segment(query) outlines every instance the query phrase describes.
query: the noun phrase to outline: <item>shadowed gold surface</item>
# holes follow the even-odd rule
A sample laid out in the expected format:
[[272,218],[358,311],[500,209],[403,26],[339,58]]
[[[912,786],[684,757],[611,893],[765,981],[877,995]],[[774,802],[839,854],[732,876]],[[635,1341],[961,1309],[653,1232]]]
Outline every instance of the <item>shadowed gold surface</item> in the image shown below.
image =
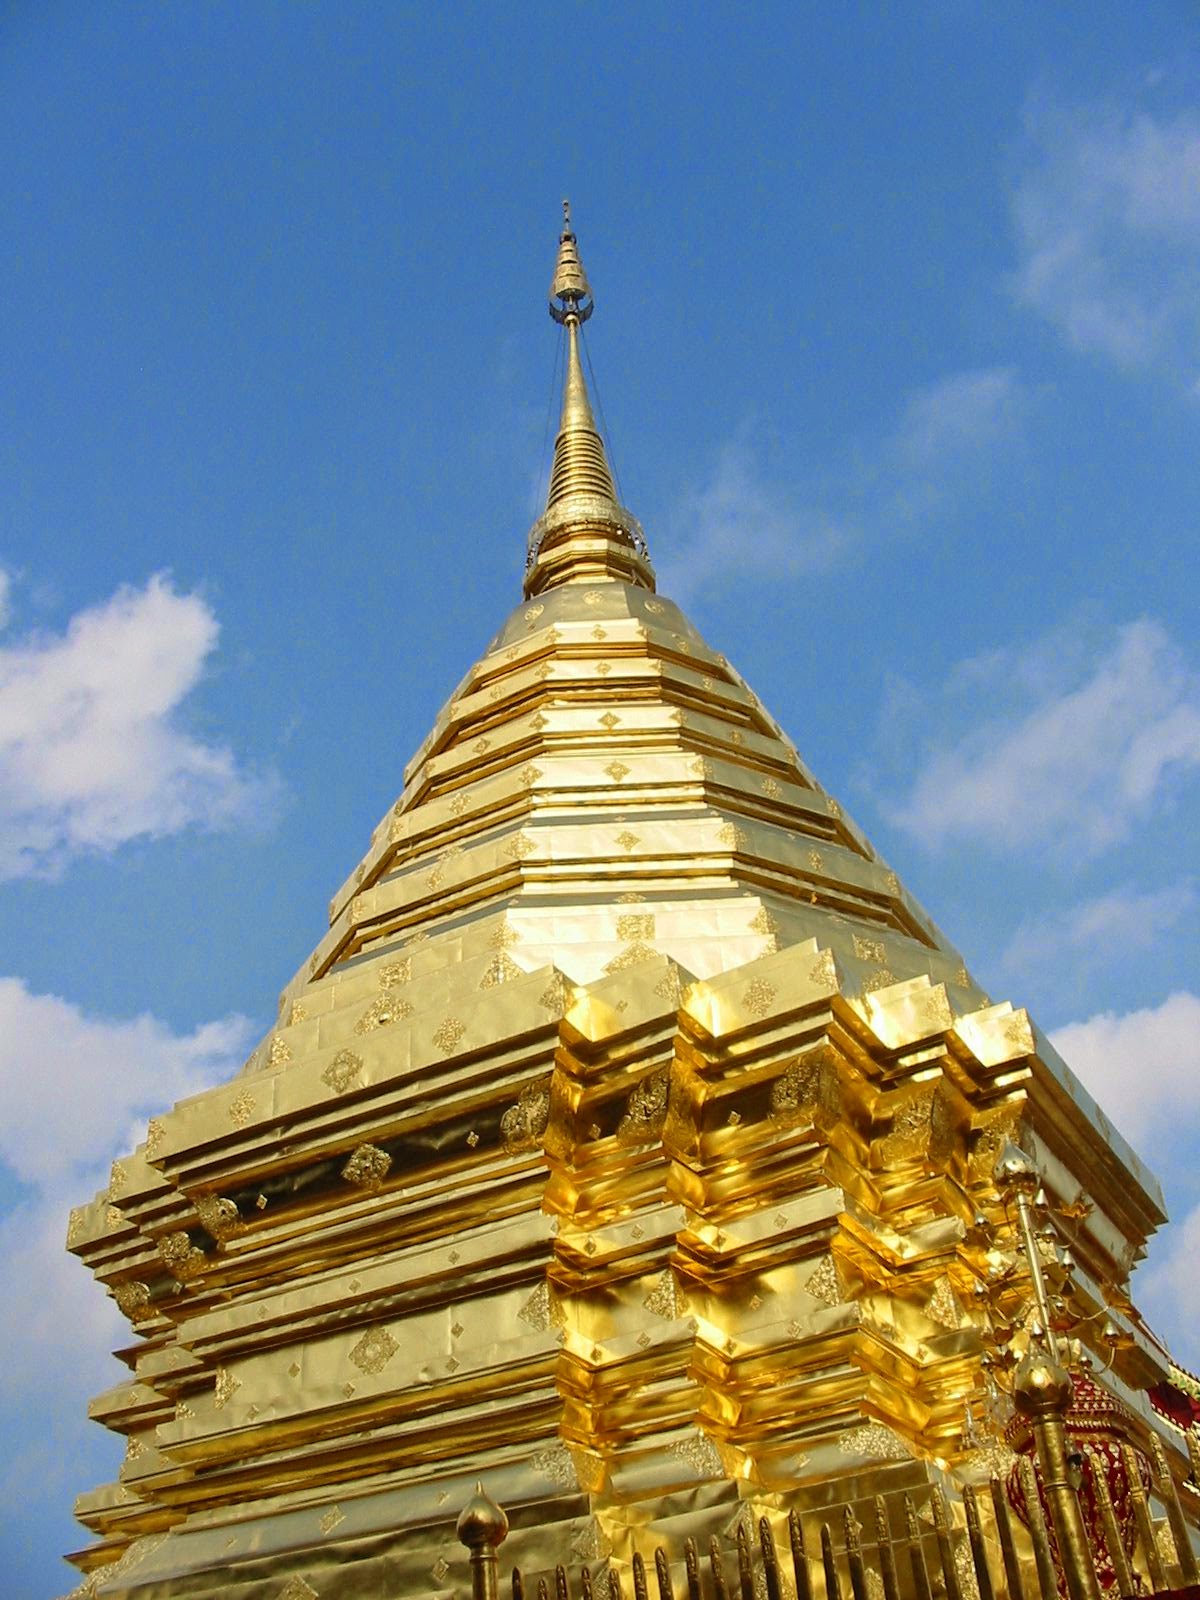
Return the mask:
[[[434,1594],[454,1587],[455,1520],[480,1479],[513,1520],[506,1552],[532,1572],[564,1559],[623,1564],[659,1545],[681,1562],[684,1539],[734,1538],[740,1517],[771,1517],[783,1542],[790,1507],[850,1508],[867,1524],[878,1494],[948,1488],[956,1537],[967,1527],[960,1490],[996,1471],[1000,1436],[967,1425],[986,1400],[985,1356],[1030,1300],[1017,1223],[998,1194],[993,1169],[1006,1140],[1017,1137],[1071,1223],[1077,1315],[1103,1308],[1121,1328],[1111,1385],[1149,1425],[1143,1390],[1168,1368],[1127,1301],[1127,1276],[1163,1213],[1159,1189],[1024,1012],[982,994],[955,951],[812,773],[736,671],[654,587],[647,559],[624,523],[595,425],[598,458],[564,447],[560,497],[534,548],[526,594],[447,703],[405,772],[404,789],[329,906],[327,929],[280,998],[278,1022],[235,1079],[164,1111],[96,1200],[72,1213],[69,1243],[131,1318],[130,1380],[97,1399],[92,1414],[129,1440],[118,1483],[81,1497],[79,1514],[97,1541],[75,1557],[94,1593],[119,1597]],[[571,354],[560,440],[584,432],[575,324],[566,322]],[[990,1506],[980,1500],[981,1538],[997,1538]]]

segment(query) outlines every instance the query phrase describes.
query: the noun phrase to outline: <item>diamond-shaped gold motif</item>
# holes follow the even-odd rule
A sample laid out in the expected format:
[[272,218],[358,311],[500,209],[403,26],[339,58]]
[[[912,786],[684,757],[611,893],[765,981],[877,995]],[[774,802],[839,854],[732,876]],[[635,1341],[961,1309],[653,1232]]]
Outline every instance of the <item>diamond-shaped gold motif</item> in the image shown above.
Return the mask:
[[277,1067],[291,1062],[293,1058],[291,1048],[285,1039],[281,1035],[277,1034],[272,1037],[268,1058],[270,1066]]
[[287,1369],[290,1376],[294,1379],[299,1377],[302,1369],[298,1362],[293,1361]]
[[747,836],[741,828],[732,822],[725,822],[719,827],[717,835],[719,843],[729,848],[736,849],[743,847],[747,841]]
[[865,978],[862,986],[864,994],[870,994],[891,986],[897,981],[894,975],[887,967],[880,967]]
[[248,1089],[243,1088],[230,1103],[227,1113],[230,1122],[237,1127],[244,1127],[251,1119],[256,1107],[255,1099]]
[[328,1537],[346,1518],[338,1506],[334,1505],[320,1518],[318,1525],[323,1536]]
[[761,979],[757,979],[748,986],[743,998],[745,1006],[751,1014],[761,1018],[767,1015],[776,996],[776,992],[772,985]]
[[622,848],[628,852],[633,850],[640,842],[639,836],[626,829],[616,836],[616,841]]
[[802,1284],[805,1292],[824,1304],[831,1307],[839,1305],[842,1299],[841,1287],[833,1257],[828,1254]]
[[833,955],[830,950],[825,948],[809,973],[809,981],[824,988],[829,988],[836,984],[836,972]]
[[618,760],[614,760],[605,767],[604,772],[615,782],[620,782],[631,770],[623,763]]
[[538,732],[542,731],[548,724],[548,719],[543,713],[538,712],[531,719],[531,726]]
[[392,1164],[392,1157],[385,1151],[369,1143],[364,1143],[356,1147],[342,1169],[342,1177],[354,1185],[373,1191],[380,1188]]
[[610,662],[603,660],[597,664],[596,670],[597,674],[603,677],[608,675],[612,672],[612,667]]
[[362,1371],[371,1374],[379,1374],[400,1347],[385,1328],[377,1326],[368,1330],[349,1352],[349,1360]]
[[860,959],[871,961],[881,964],[886,961],[886,950],[882,941],[855,934],[853,938],[853,945],[856,956]]
[[471,1130],[466,1137],[466,1141],[469,1147],[473,1149],[477,1146],[480,1140],[480,1136],[475,1130]]
[[457,1048],[465,1033],[465,1025],[456,1018],[449,1016],[442,1020],[432,1037],[433,1042],[443,1054],[449,1055]]
[[519,861],[525,859],[536,851],[536,846],[527,834],[519,833],[507,842],[503,850],[503,854],[506,858]]
[[768,776],[763,778],[761,786],[764,794],[769,798],[774,799],[779,799],[782,794],[782,788],[778,781],[772,777]]
[[378,977],[379,988],[387,990],[403,986],[411,980],[412,972],[412,957],[404,957],[384,964],[379,970]]
[[562,1015],[572,991],[563,976],[556,971],[553,975],[547,987],[539,998],[538,1004],[558,1017]]
[[473,752],[480,755],[484,754],[491,746],[491,741],[484,736],[476,740],[472,747]]
[[601,715],[598,720],[603,727],[610,731],[620,723],[620,718],[614,713],[610,711]]
[[343,1093],[359,1079],[363,1066],[362,1059],[350,1050],[344,1049],[337,1053],[321,1075],[323,1082],[336,1092]]
[[278,1600],[319,1600],[318,1591],[300,1577],[294,1575],[278,1594]]
[[589,590],[584,594],[583,599],[584,603],[591,607],[598,607],[602,602],[603,596],[599,590]]
[[525,621],[531,623],[536,621],[543,613],[545,608],[543,603],[538,602],[532,604],[526,608],[523,614]]
[[619,916],[617,920],[617,936],[622,939],[649,939],[655,936],[655,918],[653,913],[627,913]]
[[509,957],[501,951],[492,960],[482,975],[479,986],[480,990],[487,990],[525,975],[522,969]]
[[520,770],[518,777],[524,787],[532,787],[544,774],[542,770],[530,763]]
[[448,803],[448,809],[452,815],[456,817],[461,816],[467,807],[468,802],[466,796],[460,792],[452,796]]
[[222,1410],[235,1393],[241,1386],[241,1381],[237,1378],[226,1367],[218,1367],[216,1372],[213,1397],[214,1409]]

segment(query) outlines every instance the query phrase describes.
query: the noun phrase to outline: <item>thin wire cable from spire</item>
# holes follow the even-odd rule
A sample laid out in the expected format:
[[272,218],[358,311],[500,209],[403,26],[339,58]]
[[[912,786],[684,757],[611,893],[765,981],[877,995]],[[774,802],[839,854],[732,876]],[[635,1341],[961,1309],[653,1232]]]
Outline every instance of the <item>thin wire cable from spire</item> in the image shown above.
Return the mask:
[[624,499],[614,451],[604,409],[602,397],[590,355],[590,350],[582,324],[578,328],[593,392],[596,398],[603,438],[619,499]]

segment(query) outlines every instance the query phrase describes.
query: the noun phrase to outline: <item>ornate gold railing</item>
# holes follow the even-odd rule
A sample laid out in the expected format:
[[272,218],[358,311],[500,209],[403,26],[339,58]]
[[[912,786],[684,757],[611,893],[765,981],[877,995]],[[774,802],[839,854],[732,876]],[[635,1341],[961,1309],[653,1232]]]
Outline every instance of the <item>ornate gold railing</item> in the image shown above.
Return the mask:
[[[968,1484],[963,1490],[965,1529],[954,1529],[941,1493],[935,1489],[923,1519],[911,1494],[874,1498],[873,1528],[863,1528],[847,1506],[838,1526],[791,1512],[786,1520],[786,1545],[781,1552],[768,1517],[760,1517],[755,1539],[746,1520],[738,1524],[732,1545],[712,1536],[704,1552],[689,1538],[680,1564],[659,1545],[649,1559],[636,1552],[623,1570],[613,1561],[580,1566],[572,1572],[563,1563],[531,1577],[512,1567],[510,1600],[585,1600],[631,1600],[664,1600],[819,1600],[976,1600],[1057,1600],[1079,1593],[1149,1596],[1180,1592],[1199,1595],[1197,1565],[1170,1471],[1160,1459],[1153,1484],[1166,1509],[1166,1520],[1154,1525],[1139,1477],[1133,1498],[1136,1538],[1126,1543],[1106,1489],[1101,1488],[1102,1551],[1095,1551],[1086,1536],[1077,1546],[1057,1539],[1047,1519],[1031,1461],[1021,1464],[1027,1523],[1016,1518],[1004,1483],[993,1477],[985,1494]],[[472,1600],[502,1600],[499,1550],[508,1534],[507,1516],[480,1489],[459,1518],[458,1535],[470,1553]]]

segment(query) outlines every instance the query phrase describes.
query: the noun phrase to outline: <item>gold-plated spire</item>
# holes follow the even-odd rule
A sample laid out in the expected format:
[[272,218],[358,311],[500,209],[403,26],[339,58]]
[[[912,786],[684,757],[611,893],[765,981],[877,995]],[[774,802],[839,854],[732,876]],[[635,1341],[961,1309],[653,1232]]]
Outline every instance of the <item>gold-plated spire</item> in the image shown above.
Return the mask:
[[577,241],[571,225],[569,200],[563,200],[564,221],[555,272],[551,287],[549,309],[552,317],[561,324],[572,311],[580,321],[588,320],[594,310],[589,284],[578,254]]
[[614,480],[589,399],[580,356],[580,329],[594,309],[590,286],[579,255],[568,202],[563,201],[564,221],[549,301],[550,315],[566,329],[567,353],[562,408],[545,511],[530,533],[525,591],[528,596],[564,582],[591,582],[607,576],[654,589],[654,580],[642,531],[636,519],[618,502]]

